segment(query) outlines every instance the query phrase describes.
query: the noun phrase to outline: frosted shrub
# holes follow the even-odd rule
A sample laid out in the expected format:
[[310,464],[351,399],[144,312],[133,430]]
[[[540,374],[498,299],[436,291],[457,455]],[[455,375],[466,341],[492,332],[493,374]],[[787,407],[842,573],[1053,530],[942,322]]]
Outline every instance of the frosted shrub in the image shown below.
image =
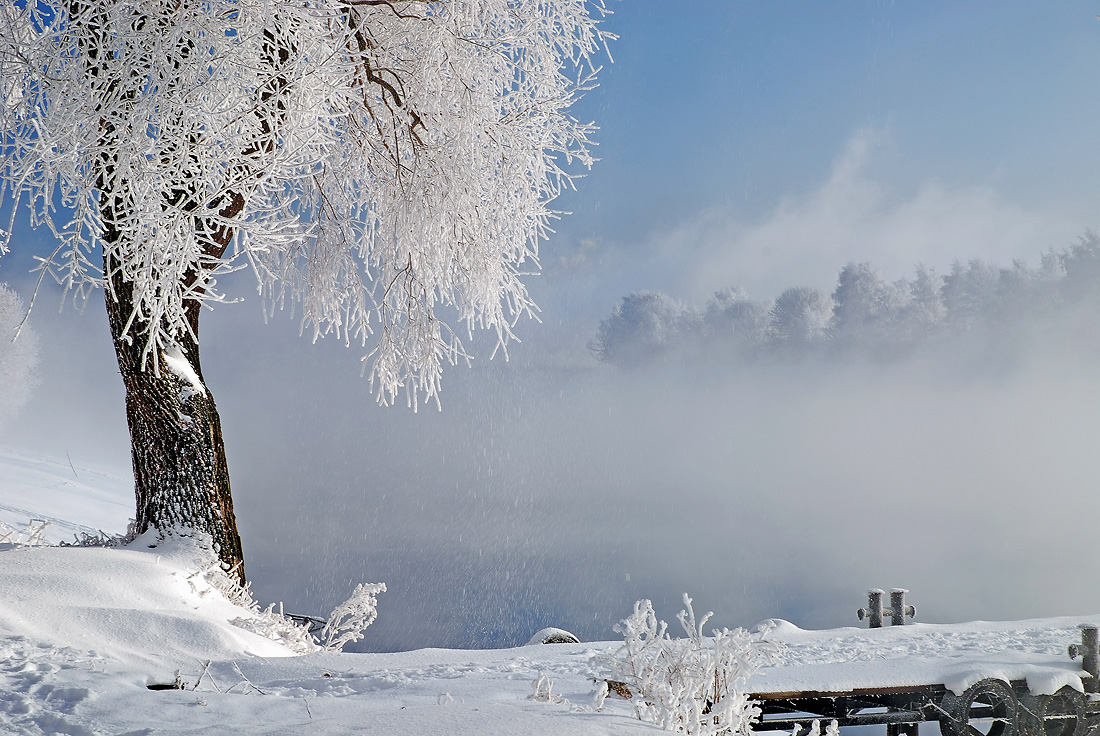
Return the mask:
[[325,626],[319,633],[319,644],[326,650],[341,650],[346,643],[356,642],[363,638],[363,630],[374,622],[377,617],[377,594],[386,591],[386,585],[382,583],[360,583],[355,589],[351,597],[333,610]]
[[[255,601],[249,584],[241,585],[233,569],[229,569],[214,553],[209,536],[200,534],[193,542],[200,556],[195,559],[195,571],[186,578],[192,591],[202,598],[215,591],[237,606],[246,610],[248,614],[229,621],[233,625],[282,644],[298,654],[308,654],[320,650],[340,650],[344,644],[363,639],[363,631],[377,619],[377,594],[387,591],[385,583],[362,583],[357,586],[349,599],[335,608],[315,638],[308,625],[283,612],[282,604],[270,604],[264,609]],[[5,531],[0,523],[0,536]]]
[[205,555],[196,561],[198,569],[187,578],[192,590],[201,597],[205,597],[212,589],[218,591],[231,603],[247,610],[249,614],[229,621],[233,625],[277,642],[298,654],[306,654],[316,651],[318,647],[308,629],[283,614],[281,603],[277,612],[273,603],[262,610],[253,597],[249,584],[241,585],[233,570],[226,570],[222,562],[214,556],[211,550],[204,548]]
[[779,645],[766,640],[767,629],[750,633],[742,628],[713,630],[711,638],[704,636],[701,631],[713,614],[709,612],[697,622],[690,597],[684,594],[685,609],[679,613],[678,619],[687,636],[673,639],[667,632],[667,623],[658,621],[650,600],[637,601],[633,614],[615,626],[615,631],[624,635],[624,645],[605,661],[608,679],[625,683],[632,694],[635,714],[640,720],[650,722],[670,731],[708,736],[731,733],[749,735],[753,721],[760,716],[760,708],[748,699],[743,687],[746,678],[760,667],[775,662]]

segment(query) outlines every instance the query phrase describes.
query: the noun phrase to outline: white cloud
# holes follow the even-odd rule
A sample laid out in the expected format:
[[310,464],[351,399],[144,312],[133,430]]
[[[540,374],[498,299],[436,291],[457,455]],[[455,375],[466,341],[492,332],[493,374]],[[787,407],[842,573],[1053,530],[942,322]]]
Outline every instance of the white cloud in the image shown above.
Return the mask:
[[663,261],[683,263],[679,282],[668,287],[682,297],[698,300],[723,287],[739,284],[758,297],[774,296],[789,286],[804,284],[830,289],[841,266],[850,261],[869,261],[891,279],[910,275],[919,262],[943,272],[956,259],[980,258],[1008,266],[1014,258],[1035,262],[1042,250],[1067,246],[1091,224],[1068,206],[1030,206],[1009,202],[991,187],[949,185],[932,179],[903,192],[871,171],[885,134],[875,129],[858,130],[835,161],[827,182],[807,195],[783,199],[768,216],[757,222],[740,222],[726,210],[717,208],[699,213],[669,230],[653,235]]

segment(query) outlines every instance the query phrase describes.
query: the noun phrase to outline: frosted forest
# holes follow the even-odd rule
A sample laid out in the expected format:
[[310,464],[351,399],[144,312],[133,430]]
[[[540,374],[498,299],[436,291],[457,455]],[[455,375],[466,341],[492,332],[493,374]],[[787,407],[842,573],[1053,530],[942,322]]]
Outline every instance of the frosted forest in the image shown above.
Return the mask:
[[1042,331],[1052,340],[1092,342],[1086,326],[1100,307],[1100,241],[1091,231],[1069,247],[1044,253],[1035,267],[1018,259],[1008,268],[978,260],[955,261],[943,276],[921,266],[913,277],[889,282],[869,263],[849,263],[840,270],[831,294],[807,285],[786,289],[773,300],[754,299],[738,287],[719,290],[700,310],[661,292],[638,292],[628,295],[601,324],[588,347],[599,360],[624,368],[665,361],[692,363],[720,362],[731,367],[769,361],[792,363],[833,360],[880,363],[901,362],[924,353],[962,366],[1012,358],[1013,347]]

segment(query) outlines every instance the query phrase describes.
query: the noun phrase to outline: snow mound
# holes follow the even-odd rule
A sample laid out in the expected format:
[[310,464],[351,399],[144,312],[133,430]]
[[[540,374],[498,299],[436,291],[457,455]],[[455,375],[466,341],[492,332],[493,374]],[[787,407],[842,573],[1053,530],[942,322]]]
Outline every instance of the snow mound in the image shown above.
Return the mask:
[[273,657],[294,655],[291,649],[230,622],[251,616],[249,610],[233,605],[198,572],[206,563],[203,550],[191,540],[179,539],[159,542],[147,535],[126,548],[68,548],[40,547],[0,549],[0,633],[85,651],[92,657],[104,656],[128,663],[152,678],[162,678],[184,664],[191,666],[196,660],[254,655]]
[[547,627],[542,629],[535,633],[527,643],[528,646],[546,644],[571,643],[579,643],[578,638],[570,632],[559,628],[551,627]]
[[[202,550],[182,539],[149,547],[155,540],[145,536],[127,548],[86,548],[0,547],[0,734],[97,736],[101,734],[385,734],[426,733],[477,736],[522,732],[529,736],[649,733],[652,729],[632,719],[627,702],[608,703],[600,712],[591,706],[596,654],[605,655],[610,645],[572,645],[492,651],[426,650],[389,654],[320,652],[295,657],[293,649],[243,629],[241,618],[256,614],[233,604],[201,578]],[[549,682],[547,698],[531,699],[533,681]]]

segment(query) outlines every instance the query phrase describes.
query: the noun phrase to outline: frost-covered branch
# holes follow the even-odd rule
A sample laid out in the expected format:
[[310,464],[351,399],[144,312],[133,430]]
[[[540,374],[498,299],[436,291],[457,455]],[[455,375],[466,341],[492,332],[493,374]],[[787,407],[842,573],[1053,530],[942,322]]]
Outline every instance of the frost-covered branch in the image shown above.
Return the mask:
[[133,289],[133,306],[124,337],[144,345],[147,367],[158,368],[161,351],[195,335],[196,307],[225,300],[216,281],[234,268],[252,267],[267,309],[300,304],[303,330],[369,345],[369,376],[380,400],[435,398],[443,365],[465,357],[459,334],[487,328],[504,346],[517,319],[536,310],[520,276],[538,258],[538,242],[548,234],[552,200],[592,161],[590,136],[595,127],[569,117],[568,107],[591,86],[609,35],[599,28],[603,0],[306,0],[272,3],[261,0],[33,0],[0,6],[0,197],[12,206],[7,228],[0,230],[0,255],[9,248],[15,209],[27,208],[32,226],[46,226],[60,241],[60,251],[39,263],[42,270],[81,297],[94,287]]
[[386,585],[382,583],[362,583],[357,586],[348,600],[336,607],[330,615],[326,624],[318,634],[319,644],[326,650],[341,650],[345,644],[360,641],[363,637],[363,631],[377,619],[377,595],[386,591]]

